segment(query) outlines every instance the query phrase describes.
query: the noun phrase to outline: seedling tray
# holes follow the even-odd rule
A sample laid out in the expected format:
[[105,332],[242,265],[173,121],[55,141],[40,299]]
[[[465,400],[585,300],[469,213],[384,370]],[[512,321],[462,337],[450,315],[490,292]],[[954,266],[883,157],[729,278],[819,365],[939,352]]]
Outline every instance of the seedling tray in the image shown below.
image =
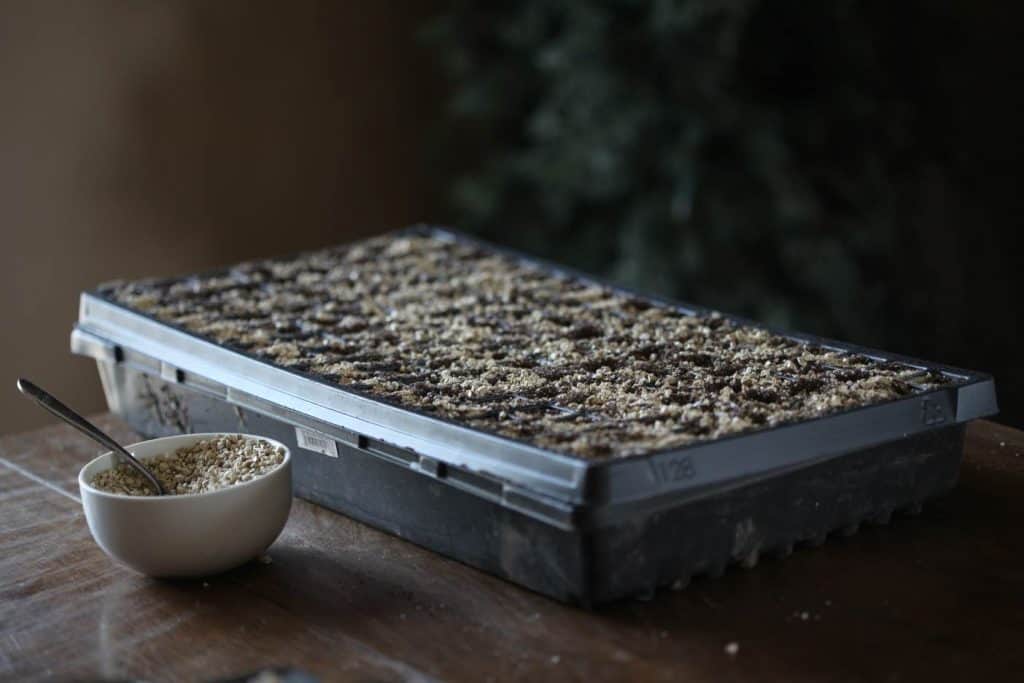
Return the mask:
[[[733,561],[753,566],[765,553],[785,555],[798,542],[818,543],[830,533],[912,508],[956,484],[965,422],[996,412],[994,385],[990,376],[799,334],[772,332],[745,320],[617,289],[577,273],[436,228],[416,228],[352,246],[174,280],[111,285],[83,294],[71,348],[96,359],[110,408],[145,435],[233,430],[265,435],[292,446],[297,495],[563,601],[592,604],[685,584],[696,573],[718,574]],[[433,266],[394,268],[410,286],[438,287],[447,277],[477,282],[474,268],[445,271],[463,255],[514,280],[541,283],[527,293],[538,313],[537,340],[550,339],[552,325],[564,325],[566,339],[552,341],[549,356],[565,355],[558,370],[516,392],[485,392],[474,401],[450,387],[450,376],[432,371],[437,351],[419,334],[421,347],[401,346],[416,326],[390,309],[373,318],[295,300],[294,283],[370,275],[387,283],[386,259],[408,258],[409,246],[425,245]],[[694,338],[708,352],[651,345],[610,366],[637,316]],[[715,343],[731,348],[767,340],[778,345],[766,360],[795,375],[781,383],[715,355]],[[503,322],[501,300],[478,297],[466,304],[499,313],[485,320],[516,362],[532,340]],[[311,340],[330,339],[341,350],[354,338],[366,345],[379,337],[381,350],[367,362],[302,352]],[[245,291],[283,291],[261,328],[231,323],[245,317]],[[560,313],[544,278],[555,279],[578,297],[576,318]],[[672,377],[683,377],[664,393],[665,408],[651,404],[652,369]],[[608,376],[634,383],[620,390],[612,381],[575,395],[564,388]],[[489,341],[475,335],[470,315],[465,347],[479,351]],[[498,390],[523,377],[518,368],[496,378]],[[465,311],[454,306],[448,319],[461,326]],[[690,380],[698,395],[676,395]],[[249,288],[232,300],[238,280]],[[611,409],[590,398],[601,391]],[[371,288],[355,305],[378,296]],[[414,348],[410,357],[388,350]],[[504,351],[490,348],[500,366]],[[436,240],[444,258],[431,255]],[[669,352],[673,363],[656,365]],[[789,386],[793,395],[774,396]]]

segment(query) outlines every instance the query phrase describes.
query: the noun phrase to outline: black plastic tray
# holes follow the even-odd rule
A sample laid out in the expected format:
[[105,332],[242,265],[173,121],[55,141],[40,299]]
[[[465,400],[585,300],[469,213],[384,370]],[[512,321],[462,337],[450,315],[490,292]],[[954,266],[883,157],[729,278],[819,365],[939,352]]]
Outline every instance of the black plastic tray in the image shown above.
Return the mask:
[[[804,335],[786,334],[789,338],[944,373],[951,384],[905,398],[809,420],[646,455],[598,461],[573,458],[380,402],[226,349],[128,309],[92,292],[83,294],[79,322],[71,339],[74,351],[97,358],[110,407],[142,432],[150,435],[203,430],[239,430],[273,437],[294,447],[296,494],[556,598],[588,604],[653,591],[656,586],[686,581],[692,573],[717,573],[733,560],[753,564],[763,552],[785,553],[796,542],[812,540],[920,502],[953,486],[962,449],[963,422],[996,412],[994,384],[989,376]],[[468,239],[450,232],[427,229],[448,239]],[[689,313],[704,312],[698,307],[669,304]],[[554,270],[593,280],[548,264]]]

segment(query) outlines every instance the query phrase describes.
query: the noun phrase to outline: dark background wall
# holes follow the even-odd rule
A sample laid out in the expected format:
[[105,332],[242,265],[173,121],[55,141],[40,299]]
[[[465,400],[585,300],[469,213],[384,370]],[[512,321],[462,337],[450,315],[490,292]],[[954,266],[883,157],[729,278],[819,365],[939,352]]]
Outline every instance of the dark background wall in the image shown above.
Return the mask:
[[499,5],[462,2],[430,32],[453,82],[452,119],[472,162],[454,184],[453,197],[461,225],[638,288],[807,331],[995,374],[1005,420],[1024,425],[1024,363],[1019,347],[1024,271],[1017,238],[1024,214],[1019,165],[1024,143],[1013,99],[1024,79],[1019,36],[1021,10],[1003,3],[953,0],[903,2],[767,0],[656,2],[594,0],[560,3],[533,0]]
[[13,384],[18,375],[31,377],[86,412],[104,407],[94,365],[68,352],[68,335],[76,317],[78,292],[106,280],[193,271],[260,255],[271,255],[343,241],[431,217],[436,181],[421,152],[425,136],[437,122],[441,90],[428,53],[414,37],[429,6],[415,3],[129,2],[45,2],[0,0],[0,309],[4,313],[0,341],[0,433],[29,428],[52,419],[18,395]]
[[450,223],[651,290],[810,331],[995,373],[1006,420],[1024,425],[1024,367],[1017,346],[1023,278],[1016,236],[1024,210],[1018,167],[1024,146],[1010,97],[1023,81],[1016,33],[1021,11],[991,0],[927,2],[665,2],[489,3],[42,2],[0,0],[0,304],[5,314],[0,344],[0,432],[29,428],[49,419],[12,390],[17,375],[31,376],[88,412],[103,409],[95,369],[66,350],[79,292],[107,279],[169,274],[342,241],[423,220]]

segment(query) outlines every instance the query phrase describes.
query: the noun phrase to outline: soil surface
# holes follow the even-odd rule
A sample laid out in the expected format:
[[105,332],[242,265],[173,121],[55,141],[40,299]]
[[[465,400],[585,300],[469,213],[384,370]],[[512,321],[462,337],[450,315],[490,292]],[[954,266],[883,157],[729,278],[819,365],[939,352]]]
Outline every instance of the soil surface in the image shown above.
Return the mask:
[[362,394],[566,454],[588,458],[628,456],[805,419],[913,394],[951,381],[940,374],[797,342],[755,327],[737,325],[716,314],[698,316],[527,263],[476,245],[436,235],[385,236],[292,258],[244,263],[219,274],[156,282],[116,283],[103,288],[109,299],[222,345]]

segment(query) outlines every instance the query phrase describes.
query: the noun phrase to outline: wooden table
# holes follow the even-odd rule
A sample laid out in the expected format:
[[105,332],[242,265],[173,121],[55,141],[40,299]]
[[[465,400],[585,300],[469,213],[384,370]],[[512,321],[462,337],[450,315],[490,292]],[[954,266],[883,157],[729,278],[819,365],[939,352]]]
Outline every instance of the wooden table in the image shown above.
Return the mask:
[[[954,493],[927,506],[919,517],[896,517],[888,527],[869,527],[850,538],[834,538],[819,549],[799,551],[785,561],[765,561],[753,570],[734,569],[718,580],[702,579],[680,592],[663,591],[650,602],[624,602],[593,613],[566,607],[305,502],[297,500],[283,536],[269,550],[270,563],[256,563],[206,581],[156,581],[115,565],[92,542],[77,495],[76,471],[98,449],[65,426],[0,438],[0,678],[22,680],[48,677],[196,680],[235,676],[271,665],[293,665],[326,680],[560,680],[813,681],[1007,680],[1024,670],[1024,433],[982,421],[971,427],[961,482]],[[114,417],[97,420],[124,442],[133,434]]]

